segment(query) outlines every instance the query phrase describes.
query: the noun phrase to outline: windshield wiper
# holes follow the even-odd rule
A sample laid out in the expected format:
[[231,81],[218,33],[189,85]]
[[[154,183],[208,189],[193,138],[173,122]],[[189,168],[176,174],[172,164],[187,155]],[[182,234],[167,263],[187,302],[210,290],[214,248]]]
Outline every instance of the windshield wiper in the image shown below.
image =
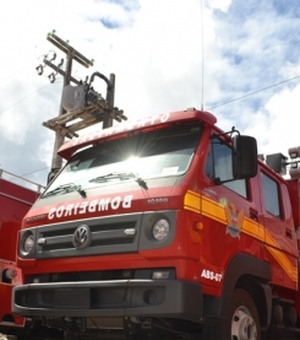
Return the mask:
[[132,172],[113,172],[105,175],[99,176],[88,181],[90,182],[94,182],[98,183],[107,182],[107,180],[112,179],[120,179],[122,182],[122,180],[133,179],[143,188],[147,190],[148,188],[147,184],[146,183],[141,177],[136,174]]
[[73,183],[67,183],[69,184],[65,184],[61,185],[54,189],[48,192],[47,192],[42,196],[43,198],[59,194],[68,193],[73,191],[77,191],[83,198],[86,198],[86,192],[82,189],[80,185],[76,185]]

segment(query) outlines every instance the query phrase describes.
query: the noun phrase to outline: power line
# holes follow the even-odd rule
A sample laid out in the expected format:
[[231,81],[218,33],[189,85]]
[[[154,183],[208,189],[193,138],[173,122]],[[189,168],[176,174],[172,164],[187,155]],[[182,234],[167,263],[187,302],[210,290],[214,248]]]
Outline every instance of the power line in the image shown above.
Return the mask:
[[33,174],[37,172],[39,172],[50,168],[48,167],[44,167],[42,168],[41,168],[37,170],[32,171],[28,173],[20,175],[20,177],[25,177],[29,175]]
[[202,75],[201,86],[202,87],[201,92],[201,109],[203,112],[204,108],[204,24],[203,5],[203,0],[201,0],[201,41],[201,58],[202,56],[201,65],[201,71]]
[[208,110],[211,110],[228,104],[238,100],[243,99],[250,96],[258,93],[269,89],[280,85],[294,80],[298,78],[300,78],[300,75],[298,75],[294,77],[274,84],[260,89],[249,93],[231,100],[214,106],[209,108]]
[[1,82],[0,80],[0,85],[7,81],[8,79],[12,78],[18,74],[26,69],[29,69],[29,67],[24,67],[20,69],[14,73],[7,77],[3,79],[2,80]]
[[30,94],[16,102],[12,105],[8,107],[1,111],[0,110],[0,114],[1,114],[6,111],[10,109],[18,104],[23,101],[29,98],[29,97],[34,95],[46,87],[50,85],[51,84],[48,84],[40,88],[34,92]]
[[[48,167],[44,167],[39,169],[23,174],[19,175],[16,175],[21,178],[24,178],[32,174],[48,169]],[[7,178],[10,180],[16,180],[16,178],[12,176],[13,177]]]

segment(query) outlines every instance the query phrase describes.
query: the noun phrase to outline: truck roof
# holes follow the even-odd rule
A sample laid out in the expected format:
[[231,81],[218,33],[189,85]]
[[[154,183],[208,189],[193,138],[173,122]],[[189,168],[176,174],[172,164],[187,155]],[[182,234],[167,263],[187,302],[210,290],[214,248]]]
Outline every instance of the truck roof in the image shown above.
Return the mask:
[[123,135],[127,135],[133,131],[152,129],[156,129],[160,126],[176,122],[195,121],[201,121],[209,125],[214,125],[217,121],[216,117],[212,114],[206,111],[201,111],[193,108],[190,109],[179,111],[138,119],[139,120],[124,123],[105,129],[94,131],[90,133],[71,140],[67,142],[59,149],[58,154],[62,157],[68,160],[76,151],[90,145],[95,145],[101,141],[107,139],[112,139],[121,137]]

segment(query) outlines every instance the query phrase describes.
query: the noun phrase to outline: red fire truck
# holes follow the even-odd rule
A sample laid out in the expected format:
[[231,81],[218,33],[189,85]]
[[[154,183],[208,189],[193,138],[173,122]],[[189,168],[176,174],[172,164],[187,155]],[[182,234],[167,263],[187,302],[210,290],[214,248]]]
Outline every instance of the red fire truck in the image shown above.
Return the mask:
[[[280,155],[268,155],[266,163],[258,159],[256,142],[254,138],[241,135],[235,128],[226,133],[216,126],[216,117],[208,112],[190,109],[147,118],[94,132],[69,141],[61,147],[59,154],[66,159],[67,163],[26,215],[19,234],[17,263],[24,275],[23,284],[15,287],[13,293],[13,313],[40,321],[46,326],[64,330],[67,339],[182,339],[223,340],[299,339],[300,333],[299,252],[300,194],[297,172],[298,148],[291,152],[291,161]],[[293,179],[286,180],[276,172],[287,166],[292,168]]]
[[0,333],[11,334],[16,334],[23,331],[25,324],[25,319],[11,312],[11,299],[12,289],[14,285],[21,284],[22,278],[20,269],[16,267],[16,258],[17,236],[19,230],[21,226],[22,219],[39,195],[38,189],[36,184],[32,182],[0,169],[0,204],[1,208],[0,219],[0,304]]
[[16,266],[17,236],[21,226],[22,219],[25,215],[31,206],[39,196],[43,188],[43,186],[9,172],[0,169],[0,204],[1,208],[0,219],[0,333],[7,335],[14,336],[18,339],[26,339],[30,340],[44,338],[62,338],[62,333],[58,330],[45,327],[31,318],[25,318],[12,312],[11,304],[12,296],[12,290],[14,286],[22,284],[22,270]]

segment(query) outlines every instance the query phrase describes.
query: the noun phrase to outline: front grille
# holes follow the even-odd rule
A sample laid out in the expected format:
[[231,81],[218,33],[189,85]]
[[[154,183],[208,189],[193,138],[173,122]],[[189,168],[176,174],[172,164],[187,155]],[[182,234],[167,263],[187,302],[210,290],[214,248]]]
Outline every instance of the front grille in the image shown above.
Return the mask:
[[[40,259],[64,257],[85,256],[100,254],[110,254],[126,252],[136,252],[138,249],[138,239],[141,227],[142,214],[133,214],[131,215],[114,216],[107,218],[101,218],[48,226],[37,228],[36,241],[36,258]],[[84,225],[88,226],[90,233],[89,237],[91,241],[89,245],[82,249],[76,249],[74,242],[74,234],[76,230],[80,225]]]

